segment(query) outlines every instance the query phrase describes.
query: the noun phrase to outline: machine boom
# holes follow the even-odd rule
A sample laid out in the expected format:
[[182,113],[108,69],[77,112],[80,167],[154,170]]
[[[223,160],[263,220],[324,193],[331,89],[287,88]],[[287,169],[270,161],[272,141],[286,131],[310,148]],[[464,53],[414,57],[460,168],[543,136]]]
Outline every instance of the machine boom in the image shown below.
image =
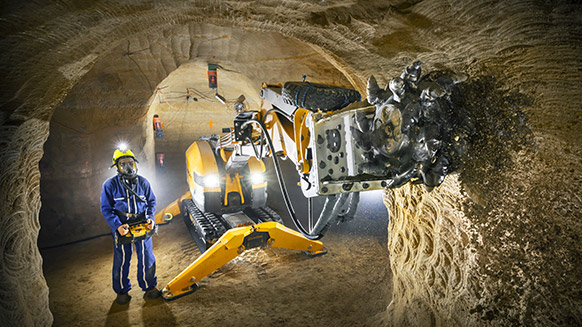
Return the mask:
[[321,242],[308,240],[299,233],[292,230],[276,222],[265,222],[252,226],[234,228],[229,230],[211,247],[207,250],[190,265],[169,283],[162,291],[162,295],[165,299],[170,300],[194,292],[197,288],[196,283],[214,271],[238,256],[248,249],[267,245],[272,247],[283,248],[305,251],[312,255],[317,255],[326,253]]

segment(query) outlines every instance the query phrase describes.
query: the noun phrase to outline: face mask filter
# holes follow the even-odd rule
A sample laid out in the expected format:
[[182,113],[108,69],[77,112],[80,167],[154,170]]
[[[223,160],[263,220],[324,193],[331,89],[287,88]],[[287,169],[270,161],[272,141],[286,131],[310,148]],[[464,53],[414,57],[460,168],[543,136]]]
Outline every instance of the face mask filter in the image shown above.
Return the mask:
[[118,163],[118,173],[129,179],[133,179],[137,176],[137,172],[138,170],[134,160],[130,160],[132,161],[122,161]]

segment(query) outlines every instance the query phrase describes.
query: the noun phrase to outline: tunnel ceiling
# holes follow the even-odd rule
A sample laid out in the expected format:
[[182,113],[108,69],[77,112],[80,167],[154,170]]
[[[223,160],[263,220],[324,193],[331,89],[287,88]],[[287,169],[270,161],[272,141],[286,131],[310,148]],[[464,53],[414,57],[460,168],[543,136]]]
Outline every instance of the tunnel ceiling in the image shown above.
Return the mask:
[[[341,85],[349,84],[348,80],[339,72],[313,47],[306,43],[271,32],[255,32],[239,28],[221,27],[215,25],[194,23],[189,25],[178,26],[117,42],[117,46],[95,61],[68,93],[62,103],[57,106],[51,120],[55,129],[83,136],[98,135],[115,133],[122,137],[129,126],[141,120],[148,112],[157,110],[149,107],[159,105],[160,101],[171,104],[184,102],[187,88],[207,94],[210,98],[202,98],[199,105],[211,110],[212,106],[225,107],[216,101],[206,81],[206,63],[220,64],[221,80],[218,91],[231,102],[244,92],[256,105],[258,90],[262,82],[278,83],[284,80],[299,80],[305,73],[313,82],[321,81]],[[71,64],[66,64],[58,68],[60,72],[69,71]],[[66,172],[55,170],[52,175]]]
[[[366,78],[373,73],[382,85],[416,58],[424,62],[427,70],[447,68],[468,73],[473,81],[469,99],[482,105],[484,115],[500,107],[523,112],[535,143],[522,151],[511,152],[501,161],[468,161],[472,170],[461,173],[453,199],[463,199],[455,228],[465,228],[469,238],[446,244],[471,248],[474,253],[468,285],[459,290],[434,294],[438,298],[424,296],[422,265],[408,266],[395,255],[394,267],[419,270],[403,271],[395,280],[412,290],[404,303],[432,300],[433,319],[447,320],[455,309],[479,302],[456,321],[484,324],[490,321],[508,324],[580,323],[580,232],[582,228],[580,218],[582,179],[577,175],[582,157],[580,142],[582,65],[579,55],[582,44],[582,9],[576,2],[494,1],[484,3],[431,1],[175,1],[145,2],[127,0],[112,2],[103,1],[19,2],[3,3],[0,45],[1,100],[0,159],[2,263],[1,268],[2,317],[21,325],[48,325],[52,322],[37,244],[41,188],[50,183],[41,183],[37,168],[45,145],[47,153],[58,153],[56,143],[44,144],[50,131],[53,138],[68,132],[84,135],[64,156],[69,160],[76,153],[90,157],[79,162],[94,164],[86,170],[80,165],[72,168],[75,174],[95,175],[110,173],[103,166],[109,163],[110,151],[100,147],[112,139],[98,131],[134,121],[126,132],[150,160],[154,152],[153,135],[136,136],[151,129],[147,108],[157,89],[169,74],[195,58],[205,61],[219,59],[224,67],[241,73],[254,83],[270,77],[297,79],[295,71],[285,70],[285,63],[272,72],[263,71],[266,64],[275,68],[279,61],[269,60],[257,64],[257,44],[266,47],[282,35],[289,38],[286,50],[271,58],[302,56],[314,53],[340,73],[332,80],[364,91]],[[49,176],[52,171],[58,181],[67,178],[57,159],[39,167]],[[493,145],[484,142],[475,158],[496,157],[491,153],[504,135],[498,135]],[[233,36],[266,38],[263,44],[252,39],[236,48],[227,46]],[[522,94],[531,101],[507,103],[507,94]],[[196,47],[197,42],[216,42],[216,51]],[[123,110],[127,120],[119,121],[112,112]],[[464,262],[452,246],[452,257]],[[88,195],[88,201],[97,203],[95,193]],[[196,39],[209,30],[213,37]],[[422,306],[414,306],[409,312],[421,311]],[[48,194],[68,191],[53,188]],[[92,190],[94,185],[88,183],[82,186]],[[492,126],[504,122],[489,120]]]

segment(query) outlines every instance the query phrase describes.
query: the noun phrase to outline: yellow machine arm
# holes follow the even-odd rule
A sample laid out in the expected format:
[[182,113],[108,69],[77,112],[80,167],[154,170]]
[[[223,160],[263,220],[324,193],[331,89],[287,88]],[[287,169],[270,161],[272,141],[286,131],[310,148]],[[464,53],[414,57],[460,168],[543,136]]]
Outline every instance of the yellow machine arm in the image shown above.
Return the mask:
[[191,199],[191,194],[188,190],[185,194],[161,210],[156,213],[155,218],[155,223],[159,225],[170,222],[173,218],[175,216],[181,213],[181,204],[184,199]]
[[318,255],[326,253],[321,242],[309,240],[304,237],[299,233],[280,224],[275,222],[265,222],[256,225],[236,228],[228,230],[216,243],[199,257],[188,267],[170,282],[162,291],[162,295],[165,299],[169,300],[186,295],[193,292],[197,289],[197,282],[241,254],[246,250],[252,248],[267,245],[272,247],[292,249],[308,252],[311,255]]

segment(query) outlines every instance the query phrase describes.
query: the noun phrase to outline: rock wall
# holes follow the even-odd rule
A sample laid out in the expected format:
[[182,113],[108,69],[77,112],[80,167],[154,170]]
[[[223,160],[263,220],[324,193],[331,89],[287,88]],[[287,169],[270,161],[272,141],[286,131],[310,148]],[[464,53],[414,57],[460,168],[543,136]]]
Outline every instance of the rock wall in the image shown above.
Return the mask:
[[[568,175],[579,168],[581,148],[576,144],[580,93],[569,85],[580,80],[580,63],[567,48],[580,46],[580,30],[572,27],[581,8],[565,4],[545,5],[526,2],[498,3],[452,7],[434,2],[423,2],[414,7],[432,26],[420,32],[427,45],[438,46],[457,58],[473,58],[484,65],[477,69],[467,69],[473,75],[463,89],[466,113],[474,121],[477,135],[471,139],[461,173],[430,193],[411,186],[399,190],[387,191],[385,201],[390,210],[389,243],[394,280],[394,295],[384,321],[391,325],[436,326],[461,325],[558,325],[563,326],[580,325],[580,283],[576,271],[580,264],[580,217],[579,178]],[[448,28],[462,30],[454,38],[445,36]],[[453,23],[447,28],[434,23],[448,20]],[[441,37],[426,37],[433,33]]]
[[476,246],[481,244],[475,227],[470,225],[462,209],[461,187],[457,174],[448,176],[437,192],[427,192],[424,186],[408,184],[398,189],[386,190],[384,200],[390,214],[388,247],[391,257],[391,267],[393,275],[393,298],[383,318],[385,325],[404,326],[476,326],[481,325],[480,317],[472,314],[475,306],[481,297],[479,292],[480,283],[473,272],[478,268]]
[[[17,126],[3,127],[0,133],[0,143],[2,147],[0,185],[2,206],[0,206],[0,264],[0,317],[6,325],[50,326],[52,322],[52,315],[48,309],[48,298],[49,294],[45,279],[42,273],[42,260],[36,243],[40,226],[38,216],[41,204],[39,191],[40,175],[37,166],[42,153],[42,146],[48,134],[48,122],[37,119],[28,119]],[[30,131],[37,131],[42,136],[30,137]]]
[[[533,99],[529,104],[516,103],[529,122],[535,145],[511,144],[512,133],[500,133],[520,124],[505,126],[502,118],[511,118],[511,102],[479,128],[483,137],[474,140],[471,154],[456,181],[447,181],[452,197],[436,189],[429,194],[410,186],[387,196],[389,201],[422,205],[393,210],[390,245],[395,273],[395,295],[383,322],[416,325],[478,324],[513,325],[580,325],[581,220],[580,214],[582,181],[576,173],[580,167],[582,148],[579,144],[582,98],[578,87],[582,82],[580,5],[566,1],[551,3],[536,1],[445,2],[441,1],[243,1],[145,2],[126,0],[118,2],[64,1],[52,4],[3,2],[0,47],[1,96],[0,135],[0,187],[1,191],[0,234],[0,319],[8,325],[50,325],[52,320],[48,304],[48,291],[41,272],[42,260],[36,246],[39,229],[39,163],[54,111],[99,61],[134,39],[139,40],[131,50],[139,50],[140,41],[149,46],[148,35],[160,35],[174,27],[201,23],[247,30],[277,32],[309,44],[349,78],[362,92],[366,78],[373,72],[382,85],[416,58],[422,60],[428,69],[445,68],[466,72],[478,80],[492,80],[474,89],[473,102],[480,103],[483,114],[496,109],[500,102],[487,102],[488,86],[500,91],[513,90]],[[171,44],[169,65],[183,60],[171,55],[186,44]],[[138,81],[148,98],[156,82]],[[432,255],[420,253],[432,235]],[[160,81],[170,69],[151,71]],[[136,106],[132,116],[138,118],[144,107]],[[465,245],[462,235],[468,235],[469,243]],[[438,207],[440,214],[428,215]],[[104,152],[95,157],[109,158]],[[399,193],[408,190],[412,195]],[[493,137],[485,137],[490,130]]]

